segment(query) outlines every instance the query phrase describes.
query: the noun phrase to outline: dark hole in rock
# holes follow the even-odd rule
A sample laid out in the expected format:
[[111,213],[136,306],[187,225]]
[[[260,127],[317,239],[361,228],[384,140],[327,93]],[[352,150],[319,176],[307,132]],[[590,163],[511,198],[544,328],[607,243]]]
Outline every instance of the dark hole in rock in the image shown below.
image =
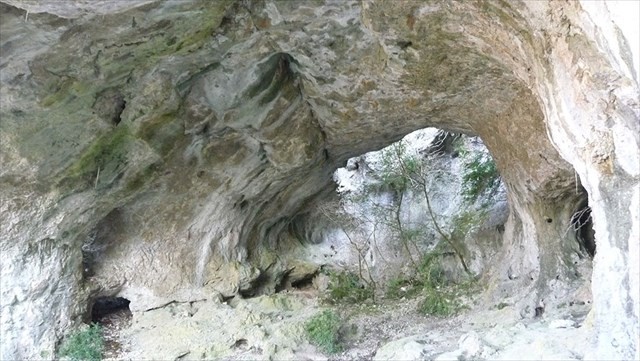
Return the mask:
[[320,271],[317,269],[312,272],[306,274],[292,273],[293,270],[289,270],[286,274],[283,275],[281,280],[276,286],[276,293],[289,290],[303,290],[301,291],[309,290],[314,288],[314,280]]
[[424,155],[433,154],[450,154],[454,158],[458,157],[459,153],[456,149],[455,145],[455,141],[461,138],[461,134],[440,130],[428,148],[420,152]]
[[223,19],[222,17],[219,27],[227,26],[233,23],[233,18],[229,16],[223,16]]
[[404,50],[405,49],[413,45],[411,41],[398,41],[398,43],[397,43],[400,48]]
[[545,219],[547,223],[551,223],[554,221],[552,219],[547,217],[546,219],[545,217]]
[[96,322],[101,323],[105,317],[111,314],[117,313],[121,312],[130,313],[129,307],[130,301],[124,298],[120,297],[99,297],[95,300],[91,310],[91,318],[92,322]]
[[117,125],[122,121],[121,116],[126,106],[126,103],[124,95],[120,93],[120,91],[114,88],[111,88],[99,93],[92,107],[95,113],[103,119],[108,120]]
[[576,239],[579,243],[581,248],[592,258],[595,254],[596,250],[595,235],[593,228],[593,223],[591,215],[591,209],[585,200],[578,208],[578,210],[574,213],[571,219],[571,224],[575,233]]
[[116,103],[115,106],[115,114],[112,119],[112,120],[116,126],[117,125],[121,122],[121,116],[126,106],[126,102],[123,98],[119,98]]
[[271,280],[268,272],[262,272],[256,279],[251,282],[250,287],[244,289],[240,289],[237,293],[243,298],[250,298],[255,297],[263,293],[263,290],[271,284]]
[[233,343],[232,348],[236,349],[239,348],[244,349],[248,346],[248,342],[246,339],[242,338],[237,340],[236,340],[234,344]]
[[291,287],[297,289],[308,289],[313,287],[313,281],[315,277],[315,274],[313,274],[294,282],[291,283]]
[[245,200],[244,199],[241,203],[240,201],[240,205],[239,205],[241,210],[243,210],[248,204],[249,203]]
[[209,132],[209,123],[206,123],[201,130],[196,134],[208,134]]

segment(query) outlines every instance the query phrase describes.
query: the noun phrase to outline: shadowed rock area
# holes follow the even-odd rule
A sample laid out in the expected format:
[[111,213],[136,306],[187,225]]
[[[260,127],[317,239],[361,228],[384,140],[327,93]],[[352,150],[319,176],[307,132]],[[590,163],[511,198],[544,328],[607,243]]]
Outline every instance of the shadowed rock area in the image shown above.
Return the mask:
[[125,297],[132,311],[143,311],[171,303],[273,293],[296,262],[290,251],[299,245],[290,225],[333,194],[332,173],[348,159],[391,144],[416,129],[434,127],[480,137],[492,155],[505,185],[509,211],[497,259],[482,275],[498,284],[513,278],[505,287],[519,295],[531,318],[537,303],[567,289],[575,271],[568,256],[574,244],[565,236],[577,209],[583,208],[587,191],[596,245],[592,281],[594,323],[590,343],[594,357],[609,359],[640,358],[639,327],[640,147],[639,63],[637,3],[510,1],[252,1],[119,1],[34,3],[20,0],[0,0],[0,161],[0,192],[2,271],[2,359],[50,358],[61,335],[88,316],[92,300],[103,297]]

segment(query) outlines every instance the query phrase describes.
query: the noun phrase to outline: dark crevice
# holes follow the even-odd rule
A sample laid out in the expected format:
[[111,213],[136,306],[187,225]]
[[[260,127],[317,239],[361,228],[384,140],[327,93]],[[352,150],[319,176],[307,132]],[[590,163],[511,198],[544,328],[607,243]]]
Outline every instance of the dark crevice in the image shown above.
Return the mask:
[[249,203],[245,200],[243,200],[239,205],[241,210],[244,210],[248,204]]
[[571,225],[575,233],[575,237],[579,244],[581,249],[586,252],[589,256],[593,258],[596,252],[595,233],[593,229],[593,224],[591,214],[591,209],[586,199],[578,205],[578,210],[573,215],[571,219]]
[[122,121],[121,116],[126,106],[126,102],[123,98],[119,98],[116,103],[115,106],[115,113],[112,119],[113,123],[117,125]]
[[434,139],[429,147],[419,152],[424,155],[433,154],[441,154],[443,153],[452,155],[452,158],[456,158],[460,155],[456,152],[455,141],[461,138],[461,134],[449,132],[444,130],[440,130]]
[[305,289],[312,288],[313,286],[313,281],[316,275],[316,273],[312,274],[311,274],[306,277],[291,283],[291,287],[297,289]]
[[129,307],[130,301],[124,298],[120,297],[98,297],[94,302],[91,308],[91,321],[94,322],[102,323],[105,317],[111,314],[124,311],[129,311]]
[[251,283],[250,287],[246,289],[242,289],[238,291],[239,295],[243,298],[250,298],[258,296],[264,293],[263,291],[270,283],[270,278],[268,272],[261,272],[259,276],[253,281]]
[[124,95],[117,89],[113,88],[109,88],[98,94],[94,103],[92,106],[93,112],[102,118],[102,119],[107,120],[117,126],[122,120],[122,115],[127,104]]
[[230,347],[233,349],[245,349],[248,347],[248,343],[247,339],[241,338],[237,340],[236,340],[232,346]]
[[276,293],[289,290],[307,290],[313,287],[313,282],[315,278],[318,274],[319,270],[315,272],[307,274],[300,278],[300,275],[292,280],[291,273],[293,270],[293,268],[284,274],[281,279],[276,286],[275,291]]

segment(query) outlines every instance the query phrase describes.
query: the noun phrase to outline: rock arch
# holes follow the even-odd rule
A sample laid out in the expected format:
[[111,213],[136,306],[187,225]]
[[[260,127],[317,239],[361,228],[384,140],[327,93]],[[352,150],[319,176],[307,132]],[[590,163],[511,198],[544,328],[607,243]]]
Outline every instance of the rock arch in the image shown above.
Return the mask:
[[[7,67],[2,79],[2,152],[7,166],[2,175],[2,203],[9,227],[0,240],[3,250],[25,261],[3,267],[3,320],[11,319],[16,326],[3,325],[3,356],[29,358],[38,343],[50,348],[56,333],[80,315],[86,295],[118,292],[140,310],[166,301],[200,298],[212,289],[242,291],[244,275],[259,272],[246,263],[261,250],[276,247],[291,219],[330,190],[331,172],[348,158],[387,145],[415,129],[431,126],[480,136],[490,150],[507,185],[511,214],[504,236],[504,261],[491,271],[496,279],[517,272],[535,302],[560,284],[553,281],[568,270],[561,257],[566,250],[562,235],[581,196],[575,193],[578,178],[588,192],[598,247],[593,278],[598,355],[608,358],[637,358],[638,292],[638,207],[638,56],[628,45],[630,35],[597,13],[608,5],[526,2],[430,3],[369,1],[303,6],[289,2],[244,4],[222,1],[207,5],[184,2],[171,7],[162,2],[136,3],[127,8],[81,9],[63,6],[37,7],[10,0],[2,0],[3,33],[20,39],[2,37]],[[96,278],[83,278],[81,246],[94,230],[106,253],[91,265]],[[97,96],[115,88],[123,105],[116,123],[92,112]],[[23,274],[35,274],[42,281],[53,271],[47,264],[63,264],[52,272],[57,281],[43,288],[63,291],[53,309],[46,306],[54,296],[34,290]],[[46,323],[35,337],[27,337],[32,320],[19,315],[29,301],[37,306],[36,318],[52,313],[59,323]],[[24,298],[13,294],[8,288],[24,291]],[[31,11],[27,22],[22,9]]]

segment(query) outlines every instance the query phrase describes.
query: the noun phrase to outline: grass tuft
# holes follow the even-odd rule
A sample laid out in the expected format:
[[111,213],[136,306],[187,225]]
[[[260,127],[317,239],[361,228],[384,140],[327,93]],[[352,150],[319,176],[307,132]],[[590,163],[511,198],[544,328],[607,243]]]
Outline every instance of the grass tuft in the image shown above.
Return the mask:
[[310,343],[318,347],[327,353],[332,354],[342,351],[342,348],[339,342],[339,330],[341,325],[340,320],[337,314],[330,310],[325,310],[310,319],[305,325],[305,329],[307,337]]
[[363,283],[358,275],[350,272],[331,272],[329,275],[329,292],[327,301],[332,304],[356,304],[374,297],[374,290]]
[[73,361],[100,361],[102,358],[102,354],[104,347],[103,331],[101,326],[95,323],[83,330],[80,330],[72,334],[66,338],[59,352],[59,356],[68,358]]

